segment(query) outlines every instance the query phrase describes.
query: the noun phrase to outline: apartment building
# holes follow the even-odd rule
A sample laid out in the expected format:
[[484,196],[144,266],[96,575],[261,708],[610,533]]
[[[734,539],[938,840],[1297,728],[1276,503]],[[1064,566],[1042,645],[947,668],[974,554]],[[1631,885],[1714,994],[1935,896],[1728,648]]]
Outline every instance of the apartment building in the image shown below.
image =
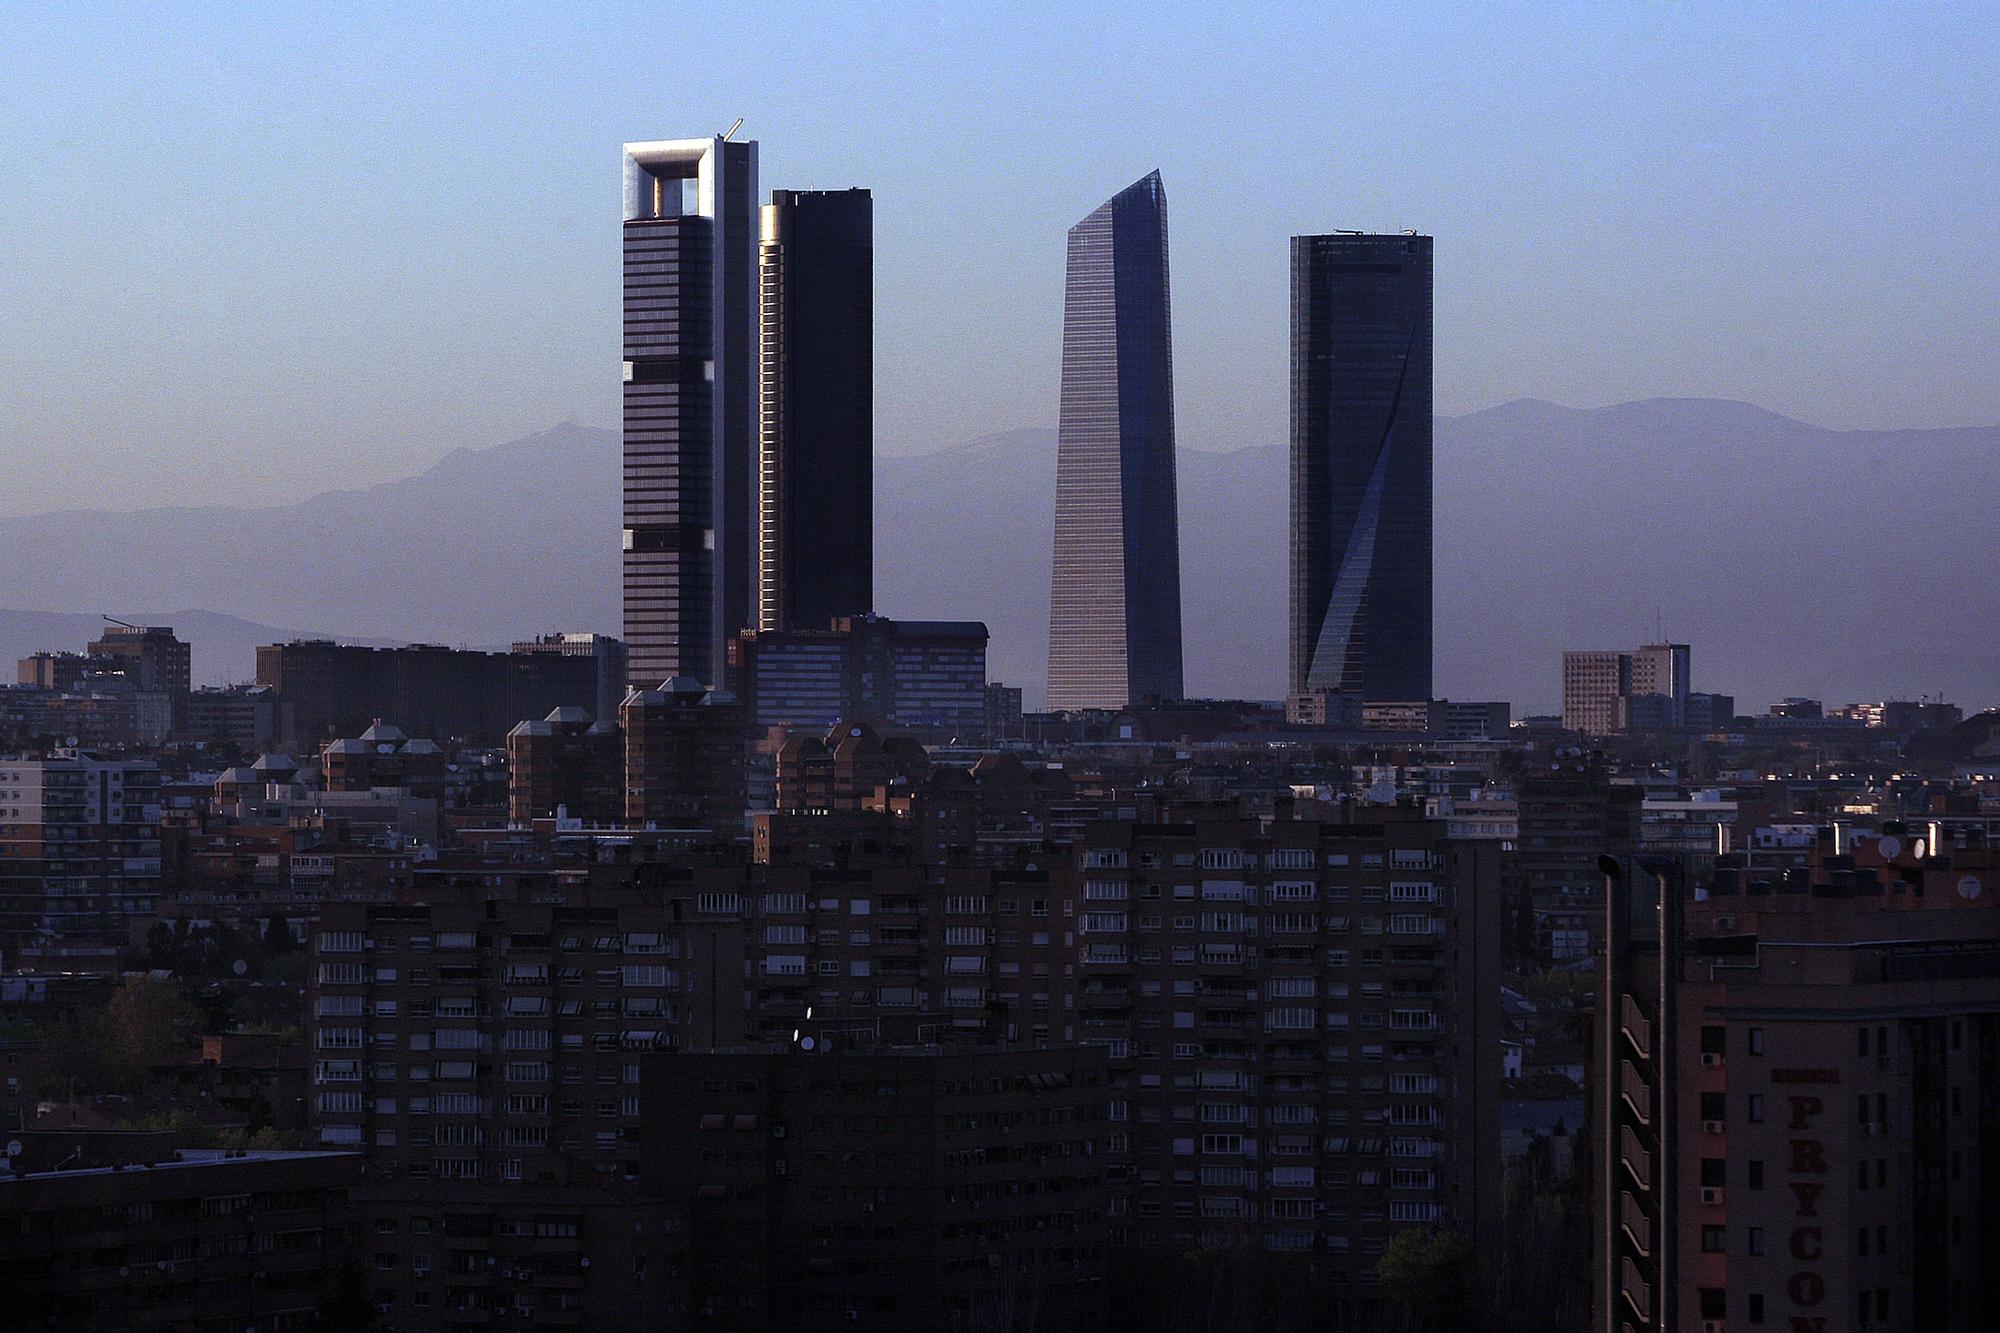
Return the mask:
[[73,942],[123,946],[132,923],[149,919],[157,911],[161,885],[159,768],[151,762],[103,757],[90,751],[57,750],[44,757],[0,760],[0,955],[12,963],[25,948],[60,948]]
[[1482,1231],[1498,1222],[1498,861],[1494,843],[1454,843],[1413,807],[1372,806],[1349,810],[1346,822],[1199,820],[1188,824],[1095,824],[1082,840],[1077,1022],[1081,1040],[1108,1048],[1111,1072],[1109,1167],[1114,1245],[1162,1257],[1247,1242],[1268,1251],[1308,1257],[1332,1280],[1349,1317],[1366,1321],[1378,1310],[1374,1271],[1391,1235],[1406,1226]]
[[1880,838],[1818,843],[1805,874],[1765,875],[1736,855],[1722,856],[1702,892],[1674,866],[1614,875],[1608,903],[1593,1096],[1597,1099],[1596,1306],[1601,1326],[1617,1330],[1851,1329],[1882,1333],[1987,1326],[2000,1311],[2000,1173],[1993,1144],[2000,1111],[2000,857],[1981,837],[1936,838],[1923,826],[1885,825]]
[[688,1327],[695,1329],[907,1330],[1096,1327],[1102,1312],[1106,1225],[1104,1053],[1080,1046],[1043,1048],[832,1043],[812,1027],[786,1050],[655,1056],[645,1075],[651,1135],[646,1176],[690,1216],[682,1265]]
[[5,1286],[8,1327],[118,1333],[134,1328],[303,1330],[318,1327],[349,1246],[352,1219],[349,1194],[361,1176],[362,1158],[350,1153],[175,1150],[167,1133],[86,1134],[10,1133],[9,1165],[0,1171],[0,1282]]

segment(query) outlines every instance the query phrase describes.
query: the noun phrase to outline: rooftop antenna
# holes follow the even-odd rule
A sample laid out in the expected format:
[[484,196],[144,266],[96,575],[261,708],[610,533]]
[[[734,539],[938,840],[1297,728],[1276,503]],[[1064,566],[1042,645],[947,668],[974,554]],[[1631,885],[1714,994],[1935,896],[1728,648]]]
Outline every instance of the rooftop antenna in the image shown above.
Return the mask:
[[141,627],[106,614],[102,614],[101,618],[111,624],[127,628],[141,628]]
[[730,127],[723,133],[721,137],[724,142],[730,141],[735,133],[744,125],[744,117],[738,117]]

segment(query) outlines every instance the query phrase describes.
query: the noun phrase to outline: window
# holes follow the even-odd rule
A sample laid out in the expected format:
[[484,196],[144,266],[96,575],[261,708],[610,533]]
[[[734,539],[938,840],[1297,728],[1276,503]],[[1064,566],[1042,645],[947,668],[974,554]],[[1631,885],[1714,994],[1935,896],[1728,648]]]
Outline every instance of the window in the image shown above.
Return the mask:
[[1726,1249],[1726,1236],[1724,1227],[1717,1225],[1702,1225],[1701,1230],[1701,1250],[1705,1253],[1723,1253]]
[[1758,1093],[1750,1093],[1747,1098],[1747,1119],[1753,1123],[1761,1123],[1764,1119],[1764,1111],[1765,1101],[1764,1094]]
[[1726,1029],[1719,1025],[1704,1025],[1700,1032],[1700,1051],[1704,1056],[1711,1055],[1721,1056],[1725,1053]]
[[1748,1048],[1751,1055],[1760,1056],[1764,1054],[1764,1029],[1760,1027],[1749,1027],[1748,1032]]
[[1764,1228],[1752,1226],[1747,1229],[1746,1242],[1747,1253],[1754,1256],[1760,1256],[1765,1253]]
[[1764,1162],[1760,1160],[1752,1160],[1747,1163],[1747,1188],[1751,1190],[1762,1190],[1764,1186]]

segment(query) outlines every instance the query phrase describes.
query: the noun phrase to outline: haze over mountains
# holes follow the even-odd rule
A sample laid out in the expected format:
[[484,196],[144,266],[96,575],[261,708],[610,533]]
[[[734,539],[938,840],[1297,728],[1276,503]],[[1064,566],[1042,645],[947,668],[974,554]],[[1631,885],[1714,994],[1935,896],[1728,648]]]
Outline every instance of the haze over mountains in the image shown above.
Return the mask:
[[[1513,699],[1519,712],[1554,709],[1562,648],[1634,646],[1656,632],[1692,643],[1695,688],[1735,693],[1746,710],[1793,692],[1843,702],[1941,691],[1968,710],[2000,702],[2000,559],[1992,533],[2000,502],[2000,427],[1896,432],[1822,430],[1739,402],[1659,398],[1587,411],[1527,400],[1436,422],[1437,690],[1448,697]],[[617,432],[568,424],[493,449],[456,451],[419,475],[365,490],[329,492],[295,505],[72,512],[0,519],[0,605],[94,624],[95,611],[172,622],[193,640],[199,680],[248,679],[251,646],[305,624],[342,637],[496,645],[540,631],[619,628]],[[1044,668],[1055,462],[1054,430],[1026,428],[924,455],[877,459],[877,601],[889,616],[985,619],[994,634],[990,674],[1039,696]],[[1285,688],[1287,465],[1282,441],[1222,453],[1183,450],[1179,473],[1187,686],[1194,695],[1277,698]],[[87,631],[0,610],[0,661],[43,647],[81,647]]]

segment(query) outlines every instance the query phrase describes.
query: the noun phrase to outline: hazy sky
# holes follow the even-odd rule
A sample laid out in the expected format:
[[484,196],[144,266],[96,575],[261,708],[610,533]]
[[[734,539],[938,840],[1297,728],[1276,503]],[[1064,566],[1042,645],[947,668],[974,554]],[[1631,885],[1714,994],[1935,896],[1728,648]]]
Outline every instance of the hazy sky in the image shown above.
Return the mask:
[[1437,408],[1452,414],[1527,395],[1587,406],[1652,395],[1734,396],[1834,427],[2000,422],[1999,21],[1991,4],[1170,5],[417,5],[80,8],[0,1],[0,513],[62,506],[281,500],[410,473],[453,447],[489,445],[567,419],[614,425],[617,393],[619,149],[624,140],[718,133],[739,115],[762,146],[761,188],[871,186],[877,203],[879,449],[904,453],[1055,418],[1064,229],[1117,189],[1158,166],[1170,197],[1180,440],[1206,449],[1282,440],[1286,418],[1286,237],[1335,228],[1420,229],[1437,235]]

